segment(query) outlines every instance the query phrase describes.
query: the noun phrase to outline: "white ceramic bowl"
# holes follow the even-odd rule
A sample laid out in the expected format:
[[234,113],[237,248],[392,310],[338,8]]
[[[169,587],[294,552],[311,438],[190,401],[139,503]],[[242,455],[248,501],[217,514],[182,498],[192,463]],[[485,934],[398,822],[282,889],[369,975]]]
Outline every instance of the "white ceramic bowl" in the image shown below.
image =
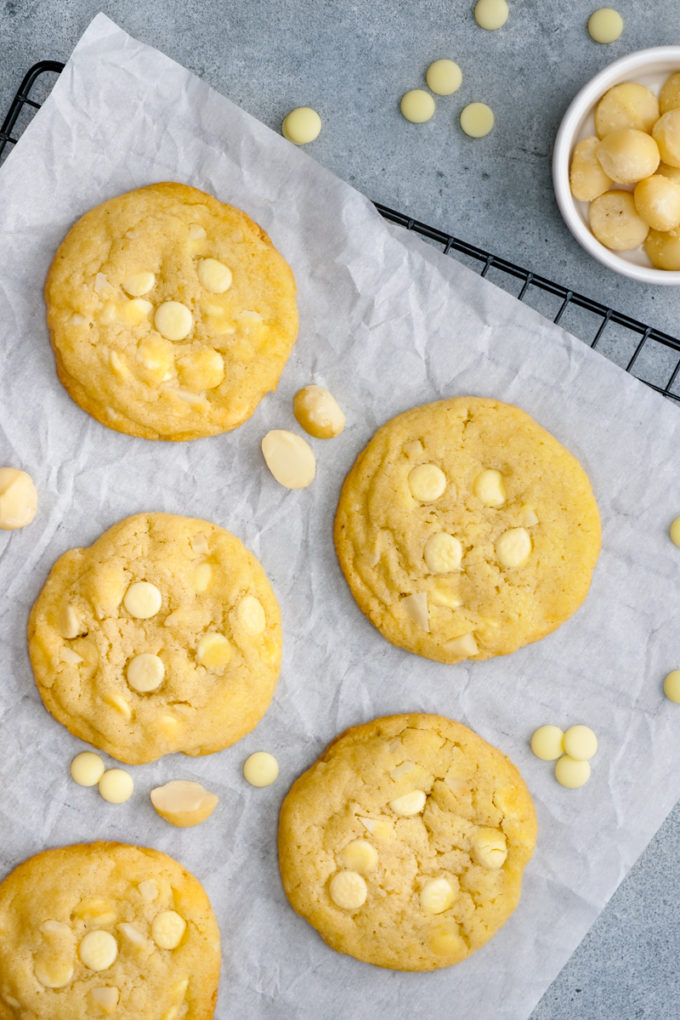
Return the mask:
[[680,46],[665,46],[635,52],[619,59],[600,72],[583,87],[568,107],[557,134],[554,148],[552,169],[555,194],[559,208],[570,231],[586,251],[607,267],[642,282],[667,285],[680,285],[680,271],[667,271],[653,267],[642,247],[627,252],[613,252],[598,242],[590,230],[588,223],[588,204],[574,199],[569,187],[569,165],[574,146],[583,138],[595,134],[593,112],[598,101],[608,89],[624,81],[634,81],[647,86],[658,95],[661,86],[671,73],[680,70]]

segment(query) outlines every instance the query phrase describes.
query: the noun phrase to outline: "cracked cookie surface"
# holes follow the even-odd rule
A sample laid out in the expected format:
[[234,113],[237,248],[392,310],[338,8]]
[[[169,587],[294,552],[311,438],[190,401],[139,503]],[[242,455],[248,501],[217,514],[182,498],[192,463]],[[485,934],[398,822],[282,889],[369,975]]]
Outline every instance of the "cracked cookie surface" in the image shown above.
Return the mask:
[[242,211],[188,185],[165,181],[124,194],[93,208],[74,224],[57,250],[45,284],[47,318],[59,378],[75,402],[103,424],[115,430],[149,439],[186,440],[232,430],[246,420],[266,393],[275,389],[296,338],[298,325],[293,272],[262,229]]
[[441,716],[416,713],[382,718],[351,728],[334,740],[314,765],[295,782],[283,803],[279,826],[279,864],[284,888],[292,907],[308,921],[332,948],[378,966],[404,970],[431,970],[460,962],[489,940],[511,914],[519,902],[523,869],[532,856],[537,833],[532,799],[517,769],[505,756],[464,725]]
[[102,842],[49,849],[23,862],[0,883],[0,1016],[3,1020],[69,1020],[111,1016],[124,1020],[208,1020],[214,1015],[220,968],[220,941],[218,928],[208,897],[198,880],[174,859],[156,850],[111,842]]
[[339,562],[360,609],[390,642],[423,656],[448,663],[507,654],[552,632],[571,616],[585,599],[600,549],[601,530],[598,510],[589,480],[580,464],[556,439],[519,408],[487,398],[459,397],[413,408],[383,424],[357,458],[344,483],[337,510],[334,537]]
[[190,755],[208,754],[233,744],[255,726],[271,702],[281,663],[281,624],[278,603],[262,566],[233,534],[204,520],[149,512],[126,518],[107,530],[89,548],[69,550],[57,560],[31,612],[28,631],[30,657],[38,689],[49,712],[75,735],[128,764],[145,763],[177,750]]

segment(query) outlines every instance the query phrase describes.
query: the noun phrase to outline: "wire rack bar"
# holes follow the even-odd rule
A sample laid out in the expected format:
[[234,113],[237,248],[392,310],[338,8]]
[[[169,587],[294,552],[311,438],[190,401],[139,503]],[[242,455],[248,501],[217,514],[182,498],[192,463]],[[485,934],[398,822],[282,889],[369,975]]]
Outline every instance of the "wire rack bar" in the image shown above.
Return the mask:
[[[506,259],[380,203],[375,202],[376,209],[387,220],[415,233],[425,240],[440,246],[445,255],[466,257],[482,277],[487,277],[493,269],[494,282],[528,304],[535,293],[543,293],[559,300],[559,308],[545,316],[571,331],[659,393],[680,403],[680,339],[646,324],[530,270],[521,267]],[[9,146],[15,145],[21,132],[17,123],[21,114],[28,109],[29,116],[42,105],[31,94],[37,82],[49,73],[59,74],[64,66],[60,61],[44,60],[32,66],[26,74],[11,104],[0,130],[0,162]],[[583,327],[580,331],[564,319],[570,316],[572,308],[581,310],[595,317],[594,331]],[[515,294],[517,280],[522,284]]]

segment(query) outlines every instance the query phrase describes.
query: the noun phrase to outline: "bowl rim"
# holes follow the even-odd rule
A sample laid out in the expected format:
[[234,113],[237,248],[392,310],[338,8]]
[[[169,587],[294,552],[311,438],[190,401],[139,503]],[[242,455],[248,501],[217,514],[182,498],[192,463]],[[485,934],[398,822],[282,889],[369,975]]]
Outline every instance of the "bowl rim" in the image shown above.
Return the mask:
[[660,64],[666,61],[677,62],[680,71],[680,45],[655,47],[636,51],[619,58],[601,70],[580,89],[567,108],[560,124],[553,147],[552,168],[553,185],[558,208],[570,232],[586,251],[607,268],[639,281],[659,285],[680,285],[680,271],[672,271],[639,265],[629,262],[601,244],[584,224],[575,208],[569,184],[569,162],[576,128],[590,109],[606,90],[626,78],[629,72],[646,65]]

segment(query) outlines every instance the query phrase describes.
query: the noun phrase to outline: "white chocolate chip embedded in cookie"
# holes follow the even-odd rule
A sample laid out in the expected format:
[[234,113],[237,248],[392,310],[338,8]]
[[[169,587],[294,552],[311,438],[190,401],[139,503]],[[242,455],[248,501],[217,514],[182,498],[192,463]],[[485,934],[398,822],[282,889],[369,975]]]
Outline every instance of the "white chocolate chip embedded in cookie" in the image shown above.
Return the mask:
[[0,529],[13,530],[25,527],[34,520],[37,510],[37,491],[32,479],[28,473],[22,470],[10,467],[1,467],[0,472]]
[[34,964],[34,975],[43,987],[55,989],[66,987],[71,981],[74,973],[74,967],[72,959],[56,955],[36,957]]
[[103,971],[112,966],[118,954],[118,947],[115,937],[106,931],[98,930],[88,932],[81,941],[79,947],[79,956],[84,965],[89,969],[95,971]]
[[227,666],[233,656],[233,648],[229,640],[222,633],[210,632],[202,637],[199,642],[196,655],[197,661],[207,669],[218,670]]
[[264,608],[259,600],[253,595],[247,594],[241,600],[238,605],[236,614],[239,623],[248,633],[254,636],[260,635],[265,630],[266,624],[266,616]]
[[135,691],[144,693],[156,690],[163,681],[165,674],[165,667],[158,655],[151,653],[141,653],[129,661],[126,668],[126,676],[128,684]]
[[197,271],[199,280],[203,287],[211,293],[221,294],[226,292],[232,284],[232,273],[228,266],[216,259],[212,258],[205,258],[199,262]]
[[498,830],[490,827],[480,827],[475,833],[473,839],[473,850],[477,862],[483,866],[492,869],[501,869],[507,857],[507,843],[505,835]]
[[329,887],[329,894],[336,906],[348,910],[355,910],[361,907],[367,899],[368,890],[364,878],[354,870],[344,870],[336,873],[331,880]]
[[485,506],[494,507],[500,507],[506,502],[506,493],[502,475],[500,471],[493,469],[485,469],[475,478],[474,485],[474,493]]
[[429,538],[424,549],[424,559],[429,570],[434,573],[446,573],[460,569],[462,558],[462,546],[459,540],[446,532],[439,532]]
[[151,930],[152,938],[159,948],[171,950],[175,949],[181,942],[187,927],[184,918],[174,910],[168,910],[160,913],[153,919]]
[[193,317],[188,307],[181,302],[175,301],[167,301],[159,305],[156,309],[154,321],[157,330],[167,339],[173,341],[179,341],[185,339],[189,334],[193,326]]
[[153,272],[147,271],[142,271],[128,275],[122,283],[123,290],[132,298],[138,298],[148,293],[155,286],[155,276]]
[[202,348],[201,350],[188,352],[177,359],[177,371],[181,384],[193,392],[214,389],[223,381],[225,374],[225,366],[223,357],[218,351],[211,348]]
[[513,568],[523,565],[529,558],[532,548],[531,538],[525,528],[519,527],[509,529],[501,535],[496,544],[496,554],[501,565],[507,568]]
[[150,582],[141,581],[132,583],[125,594],[123,604],[132,617],[140,619],[150,619],[158,613],[162,603],[162,597],[158,588]]
[[429,503],[438,500],[446,489],[447,482],[445,473],[436,465],[432,463],[425,463],[417,466],[410,471],[408,478],[409,488],[414,499],[421,502]]
[[437,877],[426,882],[421,891],[420,898],[422,907],[425,912],[431,914],[437,914],[441,913],[449,908],[455,899],[455,894],[450,882],[445,877]]
[[420,790],[413,790],[398,797],[391,801],[389,805],[396,814],[403,817],[413,817],[421,813],[425,806],[426,800],[426,795],[424,791]]
[[371,843],[364,839],[356,839],[345,846],[339,854],[338,858],[343,867],[349,870],[364,874],[372,872],[377,868],[379,859],[377,851]]

